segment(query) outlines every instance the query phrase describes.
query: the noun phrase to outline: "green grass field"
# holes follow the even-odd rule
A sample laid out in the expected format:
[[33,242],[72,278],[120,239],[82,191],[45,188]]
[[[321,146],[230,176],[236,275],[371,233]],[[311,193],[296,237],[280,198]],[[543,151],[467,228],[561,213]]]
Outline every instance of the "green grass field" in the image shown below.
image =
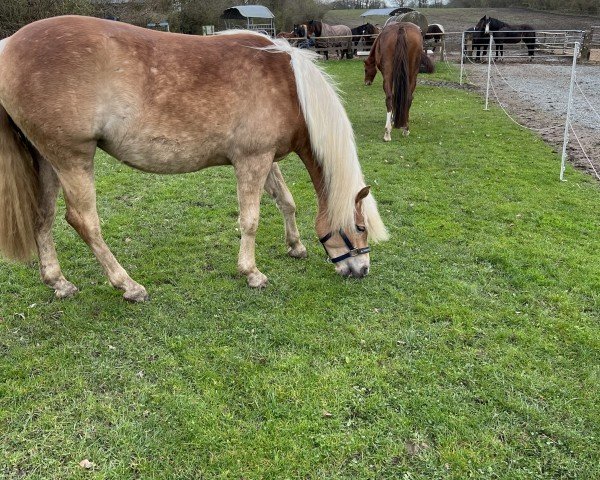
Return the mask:
[[[55,232],[64,273],[82,290],[73,300],[57,301],[39,279],[37,266],[0,263],[0,478],[39,479],[221,478],[226,479],[599,479],[598,445],[600,441],[600,313],[599,186],[590,178],[568,168],[565,183],[558,182],[559,157],[537,137],[512,123],[500,110],[483,111],[483,100],[472,91],[419,85],[411,113],[411,136],[404,138],[395,130],[391,144],[382,142],[385,114],[380,75],[373,87],[363,87],[361,62],[330,62],[326,68],[339,80],[356,135],[363,168],[391,234],[391,241],[373,246],[371,274],[361,281],[338,278],[314,235],[315,196],[306,171],[296,156],[282,161],[282,169],[298,205],[298,222],[310,255],[304,262],[286,257],[282,220],[271,199],[264,197],[257,244],[257,264],[271,280],[267,290],[252,291],[235,271],[238,242],[235,183],[231,168],[216,168],[185,176],[156,176],[136,172],[99,152],[97,166],[99,209],[105,238],[125,268],[149,290],[150,304],[128,304],[111,288],[88,249],[63,219],[62,202]],[[443,66],[437,78],[449,79],[457,73]],[[87,470],[78,465],[84,458],[93,463]]]

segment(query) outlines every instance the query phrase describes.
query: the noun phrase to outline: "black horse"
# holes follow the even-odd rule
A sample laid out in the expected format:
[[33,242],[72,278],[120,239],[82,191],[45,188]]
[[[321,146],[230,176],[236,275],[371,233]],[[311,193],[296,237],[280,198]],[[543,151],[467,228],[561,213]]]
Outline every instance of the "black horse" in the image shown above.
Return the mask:
[[476,27],[471,27],[465,31],[465,37],[463,55],[468,58],[472,58],[476,61],[483,61],[483,60],[487,54],[490,36],[476,29]]
[[354,54],[356,55],[359,42],[362,40],[367,48],[370,49],[373,44],[375,39],[374,37],[377,33],[376,27],[369,23],[367,23],[351,29],[352,35],[353,35],[352,40],[354,50]]
[[308,38],[307,36],[306,25],[300,24],[294,24],[293,28],[292,33],[295,38],[300,38],[304,39],[298,42],[296,46],[302,49],[311,48],[315,46],[315,42],[313,38]]
[[513,44],[523,41],[527,47],[529,57],[533,57],[535,48],[536,34],[533,26],[524,24],[518,25],[511,25],[494,18],[485,16],[480,19],[475,28],[480,32],[487,34],[493,34],[493,39],[496,46],[496,57],[502,57],[504,53],[504,44]]
[[301,38],[306,37],[306,29],[304,25],[299,24],[295,24],[294,23],[292,32],[296,38]]

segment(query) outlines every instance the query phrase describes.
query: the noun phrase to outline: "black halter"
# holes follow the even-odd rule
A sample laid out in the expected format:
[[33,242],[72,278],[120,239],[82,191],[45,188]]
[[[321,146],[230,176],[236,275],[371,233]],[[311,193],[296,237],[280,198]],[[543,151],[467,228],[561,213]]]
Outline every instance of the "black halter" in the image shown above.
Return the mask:
[[[339,233],[344,242],[349,250],[349,252],[337,257],[331,258],[325,244],[333,235],[333,231],[318,239],[322,243],[329,260],[333,263],[337,263],[348,258],[357,256],[363,254],[369,253],[371,249],[369,246],[362,248],[355,248],[350,240],[344,232],[342,228],[340,228]],[[365,227],[363,227],[356,225],[357,230],[361,231],[365,231]]]

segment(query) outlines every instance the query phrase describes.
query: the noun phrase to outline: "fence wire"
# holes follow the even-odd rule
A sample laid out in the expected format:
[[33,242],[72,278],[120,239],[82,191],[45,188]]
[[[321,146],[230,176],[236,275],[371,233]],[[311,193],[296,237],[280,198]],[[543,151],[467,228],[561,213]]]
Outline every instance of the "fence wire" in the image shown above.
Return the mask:
[[[507,106],[503,102],[501,98],[502,94],[498,89],[498,82],[521,97],[526,97],[528,102],[535,104],[536,97],[528,92],[515,87],[502,73],[493,55],[492,56],[489,51],[486,57],[490,63],[488,70],[493,65],[493,71],[496,75],[489,75],[489,86],[496,102],[508,118],[517,125],[523,128],[527,128],[538,133],[548,132],[548,128],[542,128],[528,127],[522,124],[509,113]],[[570,131],[583,157],[589,165],[591,171],[598,180],[600,180],[600,175],[597,168],[583,143],[580,139],[575,129],[576,127],[569,117],[567,126],[565,126],[566,132]],[[583,90],[580,84],[577,80],[575,72],[575,77],[573,81],[581,97],[587,106],[600,122],[600,115]],[[565,88],[568,93],[568,87]]]

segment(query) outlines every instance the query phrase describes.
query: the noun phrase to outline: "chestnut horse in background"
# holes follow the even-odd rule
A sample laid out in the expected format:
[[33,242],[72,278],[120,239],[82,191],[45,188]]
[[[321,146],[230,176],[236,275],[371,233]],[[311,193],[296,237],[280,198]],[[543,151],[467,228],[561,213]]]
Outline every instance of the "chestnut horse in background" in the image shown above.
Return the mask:
[[62,187],[66,204],[66,220],[89,246],[114,286],[122,290],[127,301],[147,300],[146,288],[131,279],[102,238],[94,181],[94,156],[97,146],[124,163],[147,172],[170,174],[191,172],[215,165],[233,165],[237,182],[241,241],[237,267],[252,287],[265,287],[268,278],[256,268],[255,243],[262,189],[274,198],[284,216],[289,254],[294,257],[307,256],[295,223],[295,203],[275,162],[296,151],[308,170],[318,198],[316,230],[339,275],[361,277],[367,274],[370,265],[367,235],[374,241],[385,239],[386,231],[362,174],[351,125],[332,84],[314,62],[316,54],[291,47],[285,40],[272,40],[261,34],[236,31],[212,37],[166,33],[90,17],[67,16],[51,18],[32,23],[0,43],[0,251],[5,257],[25,260],[37,249],[42,279],[60,298],[74,295],[78,289],[62,275],[52,234],[57,195]]
[[420,28],[413,23],[405,22],[389,23],[377,38],[365,63],[365,85],[371,85],[378,69],[382,72],[387,112],[384,141],[391,141],[392,119],[394,128],[401,128],[405,135],[409,135],[409,111],[412,101],[420,65],[423,55],[423,40]]

